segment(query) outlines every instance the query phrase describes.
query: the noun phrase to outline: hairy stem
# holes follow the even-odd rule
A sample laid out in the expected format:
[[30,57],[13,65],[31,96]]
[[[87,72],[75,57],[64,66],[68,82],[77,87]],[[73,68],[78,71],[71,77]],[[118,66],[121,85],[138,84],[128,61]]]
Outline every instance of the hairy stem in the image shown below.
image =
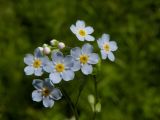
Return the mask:
[[96,114],[95,107],[98,100],[98,96],[97,83],[96,75],[93,75],[94,84],[95,94],[95,102],[94,107],[93,120],[97,119],[96,118]]

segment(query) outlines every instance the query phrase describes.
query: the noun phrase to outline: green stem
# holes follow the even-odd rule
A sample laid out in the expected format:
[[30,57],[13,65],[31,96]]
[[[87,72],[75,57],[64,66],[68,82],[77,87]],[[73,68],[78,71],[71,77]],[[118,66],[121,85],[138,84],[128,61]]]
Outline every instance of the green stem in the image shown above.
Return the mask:
[[75,105],[75,107],[77,107],[80,96],[86,84],[86,82],[84,78],[79,88],[79,91],[77,99]]
[[79,120],[78,115],[77,109],[76,108],[71,100],[71,99],[65,90],[63,88],[61,89],[63,94],[65,97],[67,101],[67,102],[71,108],[75,116],[76,120]]
[[97,119],[96,118],[96,114],[95,107],[98,100],[98,96],[97,83],[96,75],[93,75],[94,83],[95,95],[95,102],[94,107],[93,120]]

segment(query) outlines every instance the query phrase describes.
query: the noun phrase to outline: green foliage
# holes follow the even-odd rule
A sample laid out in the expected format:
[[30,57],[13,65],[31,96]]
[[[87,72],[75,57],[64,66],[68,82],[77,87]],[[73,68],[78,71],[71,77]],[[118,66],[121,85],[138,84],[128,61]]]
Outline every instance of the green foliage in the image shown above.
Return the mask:
[[[63,120],[69,117],[72,117],[73,113],[64,99],[57,101],[52,109],[45,109],[40,103],[36,103],[31,100],[31,93],[33,89],[32,84],[33,76],[25,76],[23,70],[24,67],[23,58],[26,53],[31,53],[35,47],[39,46],[46,42],[47,44],[53,37],[67,44],[71,47],[82,45],[71,32],[69,28],[71,24],[75,23],[77,19],[85,20],[87,24],[93,26],[95,30],[94,36],[100,37],[103,32],[111,34],[111,39],[117,41],[119,48],[115,55],[117,60],[113,63],[108,60],[102,62],[100,71],[98,73],[98,91],[102,107],[101,112],[97,114],[97,120],[159,120],[160,116],[160,56],[159,52],[160,44],[160,1],[158,0],[104,0],[80,0],[82,1],[74,0],[0,0],[0,83],[0,120]],[[80,120],[88,120],[92,119],[92,110],[87,100],[89,94],[94,94],[94,84],[91,76],[86,77],[82,77],[81,73],[77,73],[75,80],[62,83],[67,92],[71,97],[74,103],[78,94],[78,89],[84,79],[86,82],[78,104],[78,111],[80,116]]]

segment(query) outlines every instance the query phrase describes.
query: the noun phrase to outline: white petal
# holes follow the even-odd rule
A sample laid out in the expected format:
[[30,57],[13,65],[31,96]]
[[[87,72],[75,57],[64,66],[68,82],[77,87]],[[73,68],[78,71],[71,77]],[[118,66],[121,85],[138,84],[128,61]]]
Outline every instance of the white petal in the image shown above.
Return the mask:
[[38,68],[34,70],[35,77],[36,76],[41,76],[43,74],[42,69],[43,68]]
[[101,48],[103,48],[104,42],[100,37],[97,41],[99,48],[103,49]]
[[77,32],[77,27],[76,29],[75,25],[71,25],[70,29],[75,35]]
[[89,35],[88,35],[84,38],[88,41],[94,41],[95,39],[93,36]]
[[33,85],[35,89],[42,89],[43,87],[43,80],[38,79],[34,79],[32,83],[32,85]]
[[104,50],[101,50],[102,59],[106,59],[108,55]]
[[55,100],[57,100],[61,99],[62,95],[61,91],[59,89],[55,88],[54,88],[51,93],[51,97]]
[[73,80],[75,75],[73,71],[71,70],[67,70],[62,73],[62,78],[66,81]]
[[89,61],[87,61],[91,64],[97,64],[99,60],[99,58],[98,54],[94,53],[93,53],[89,55]]
[[111,52],[109,52],[108,55],[108,59],[112,61],[116,60],[115,59],[115,57],[113,53]]
[[92,34],[94,31],[93,27],[89,27],[91,26],[85,28],[85,29],[87,32],[87,34]]
[[32,75],[34,72],[34,68],[32,66],[28,66],[24,68],[24,71],[26,75]]
[[86,75],[91,74],[93,70],[92,65],[86,64],[84,65],[83,65],[81,69],[84,74]]
[[42,53],[40,49],[38,48],[36,48],[34,52],[34,56],[37,58],[38,58],[42,57]]
[[82,48],[82,54],[88,54],[92,53],[93,49],[93,46],[88,43],[87,43],[83,45]]
[[67,55],[64,59],[64,63],[67,68],[69,68],[73,67],[73,57],[69,55]]
[[53,84],[56,84],[60,82],[62,78],[61,77],[59,73],[51,73],[49,76],[50,79]]
[[35,90],[32,92],[32,100],[38,102],[40,102],[42,99],[42,95],[41,91]]
[[81,49],[78,47],[74,47],[76,48],[72,48],[70,53],[73,58],[79,58],[79,57],[81,54]]
[[29,54],[27,54],[24,58],[24,63],[28,65],[31,65],[32,64],[34,59],[33,55]]
[[105,42],[109,42],[110,36],[108,34],[104,34],[103,33],[102,38]]
[[76,27],[79,28],[84,28],[85,26],[85,22],[81,20],[78,20],[76,23]]
[[62,62],[64,58],[63,55],[63,53],[58,51],[59,52],[53,52],[52,55],[52,60],[57,63],[58,62]]
[[76,34],[76,37],[79,39],[77,40],[84,41],[84,38],[86,37],[83,37],[78,34]]
[[49,73],[53,72],[54,68],[53,62],[49,62],[43,67],[44,71],[45,71]]
[[80,70],[81,65],[80,62],[81,61],[73,61],[73,67],[71,68],[73,71],[77,71]]
[[50,98],[49,99],[49,95],[48,97],[44,97],[43,99],[43,103],[44,107],[51,107],[49,108],[53,107],[54,103],[54,100]]
[[118,49],[117,45],[115,41],[111,41],[109,42],[111,51],[116,51]]

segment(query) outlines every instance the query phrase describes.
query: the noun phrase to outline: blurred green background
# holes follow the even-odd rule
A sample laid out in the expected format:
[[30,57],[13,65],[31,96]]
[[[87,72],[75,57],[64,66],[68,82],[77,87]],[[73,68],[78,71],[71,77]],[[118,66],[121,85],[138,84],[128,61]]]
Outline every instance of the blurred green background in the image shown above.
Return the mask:
[[[0,81],[0,120],[64,120],[73,116],[73,113],[64,99],[57,101],[52,109],[45,109],[41,103],[32,102],[31,93],[34,89],[31,83],[35,76],[25,76],[23,70],[25,66],[23,62],[23,58],[26,53],[32,53],[36,47],[49,42],[53,37],[67,44],[72,47],[82,45],[71,32],[69,28],[71,24],[75,23],[77,19],[84,20],[89,25],[94,27],[95,31],[93,35],[97,38],[101,36],[104,32],[111,35],[111,39],[117,42],[119,49],[115,53],[116,61],[112,63],[108,60],[104,61],[98,77],[98,91],[102,106],[102,111],[97,116],[97,120],[160,120],[160,0],[0,0]],[[91,120],[93,114],[87,99],[88,94],[94,94],[93,81],[90,77],[84,77],[78,72],[75,80],[68,82],[64,82],[63,85],[74,102],[77,96],[79,87],[82,81],[86,79],[86,85],[80,97],[78,109],[80,120]]]

